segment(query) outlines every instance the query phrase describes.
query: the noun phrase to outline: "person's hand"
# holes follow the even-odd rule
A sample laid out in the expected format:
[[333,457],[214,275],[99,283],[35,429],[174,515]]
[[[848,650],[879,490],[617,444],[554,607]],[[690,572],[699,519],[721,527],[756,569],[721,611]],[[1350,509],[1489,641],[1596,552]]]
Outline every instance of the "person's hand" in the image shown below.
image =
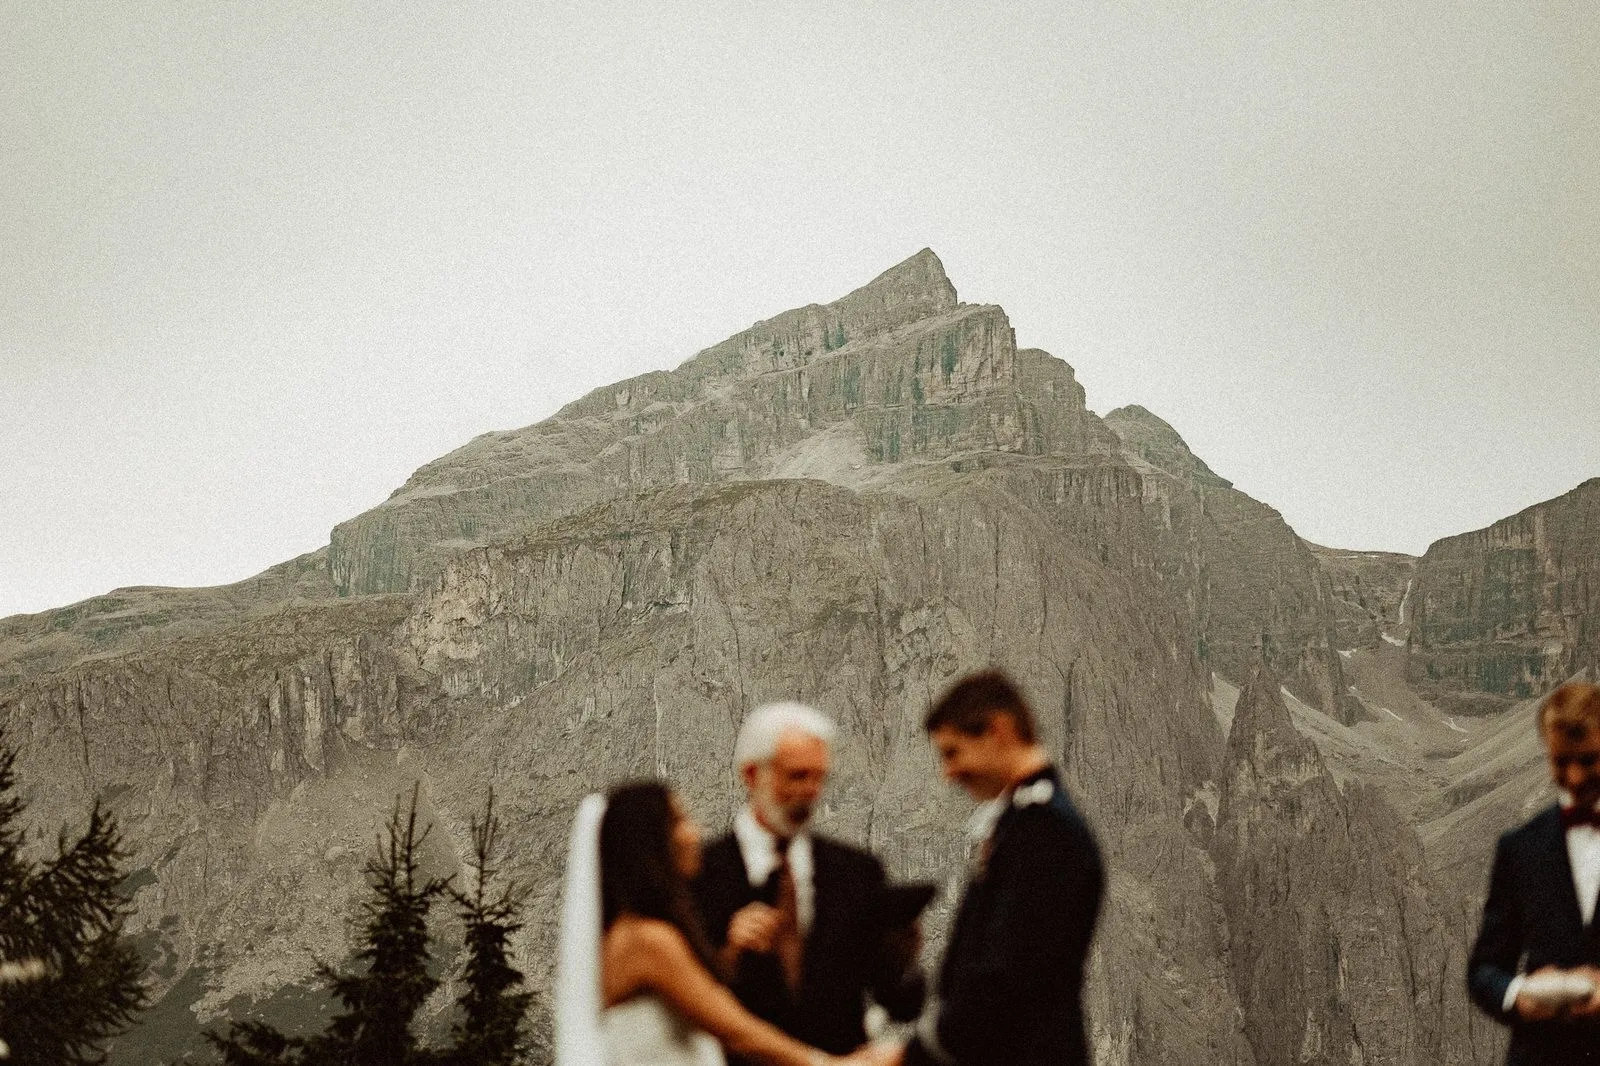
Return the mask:
[[779,916],[776,908],[756,901],[736,911],[729,923],[727,942],[729,951],[736,955],[743,952],[768,953],[774,950],[774,942],[779,923]]
[[895,929],[885,935],[883,944],[886,959],[897,973],[904,973],[910,969],[921,954],[922,942],[921,924],[920,920],[903,927]]
[[1515,1012],[1520,1020],[1528,1022],[1534,1022],[1547,1021],[1555,1018],[1561,1013],[1560,1008],[1533,1000],[1524,994],[1519,994],[1516,999],[1514,1005]]
[[901,1066],[904,1055],[904,1045],[897,1043],[869,1043],[862,1046],[848,1056],[834,1060],[841,1066]]
[[[1538,1001],[1529,997],[1526,993],[1519,993],[1514,1003],[1514,1011],[1520,1020],[1528,1022],[1542,1022],[1565,1016],[1569,1013],[1568,1009]],[[1537,974],[1559,972],[1560,968],[1552,965],[1547,965],[1533,972]]]
[[1572,1018],[1589,1018],[1600,1016],[1600,968],[1590,965],[1583,965],[1573,969],[1573,972],[1589,978],[1595,985],[1596,990],[1587,1000],[1573,1004],[1568,1008],[1567,1013]]

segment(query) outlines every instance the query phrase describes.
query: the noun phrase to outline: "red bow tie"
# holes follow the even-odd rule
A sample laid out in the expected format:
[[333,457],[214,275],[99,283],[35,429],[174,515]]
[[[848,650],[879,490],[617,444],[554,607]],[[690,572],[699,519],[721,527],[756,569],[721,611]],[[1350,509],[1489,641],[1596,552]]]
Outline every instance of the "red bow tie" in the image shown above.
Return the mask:
[[1593,808],[1561,807],[1560,812],[1561,823],[1564,830],[1586,825],[1600,829],[1600,811]]

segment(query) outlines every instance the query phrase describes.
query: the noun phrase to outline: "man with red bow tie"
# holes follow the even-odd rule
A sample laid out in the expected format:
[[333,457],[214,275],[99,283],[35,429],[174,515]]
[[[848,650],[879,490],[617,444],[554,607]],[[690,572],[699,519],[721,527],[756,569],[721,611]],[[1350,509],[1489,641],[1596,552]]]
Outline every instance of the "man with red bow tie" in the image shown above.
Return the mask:
[[1600,687],[1576,682],[1561,686],[1541,704],[1537,721],[1561,801],[1499,838],[1481,928],[1468,966],[1468,988],[1477,1006],[1512,1029],[1507,1066],[1600,1064],[1600,922],[1596,922],[1596,900],[1600,890]]

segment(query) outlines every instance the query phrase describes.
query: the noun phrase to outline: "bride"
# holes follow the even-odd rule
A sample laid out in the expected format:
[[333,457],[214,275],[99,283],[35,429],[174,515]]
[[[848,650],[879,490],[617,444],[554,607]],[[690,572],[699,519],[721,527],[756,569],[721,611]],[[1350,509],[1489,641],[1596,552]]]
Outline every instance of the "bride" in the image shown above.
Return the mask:
[[843,1059],[800,1043],[745,1010],[718,978],[715,958],[698,923],[688,886],[700,863],[700,832],[669,789],[655,782],[617,786],[605,797],[590,795],[580,805],[574,827],[568,868],[555,998],[557,1066],[724,1066],[723,1048],[771,1066],[874,1066],[890,1057],[889,1048],[865,1048]]

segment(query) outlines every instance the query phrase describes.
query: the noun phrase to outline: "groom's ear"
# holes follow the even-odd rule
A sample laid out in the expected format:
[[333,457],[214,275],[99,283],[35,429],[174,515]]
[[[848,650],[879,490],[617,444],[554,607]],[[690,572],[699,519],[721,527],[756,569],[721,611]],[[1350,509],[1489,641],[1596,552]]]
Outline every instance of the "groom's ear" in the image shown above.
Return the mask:
[[1015,717],[1010,711],[1003,709],[995,709],[989,715],[981,735],[988,740],[1006,745],[1014,745],[1022,743],[1021,732]]

